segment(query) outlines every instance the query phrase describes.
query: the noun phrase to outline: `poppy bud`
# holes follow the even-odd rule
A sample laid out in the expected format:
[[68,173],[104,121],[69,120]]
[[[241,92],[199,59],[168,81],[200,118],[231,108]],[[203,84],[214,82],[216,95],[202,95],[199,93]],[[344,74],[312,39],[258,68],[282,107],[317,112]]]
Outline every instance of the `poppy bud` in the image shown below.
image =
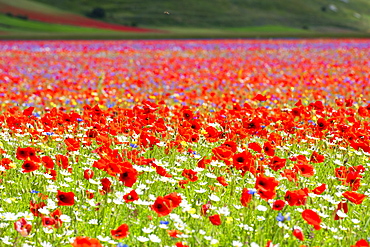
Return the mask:
[[294,229],[293,231],[293,235],[298,239],[302,241],[304,241],[304,237],[303,232],[299,229]]

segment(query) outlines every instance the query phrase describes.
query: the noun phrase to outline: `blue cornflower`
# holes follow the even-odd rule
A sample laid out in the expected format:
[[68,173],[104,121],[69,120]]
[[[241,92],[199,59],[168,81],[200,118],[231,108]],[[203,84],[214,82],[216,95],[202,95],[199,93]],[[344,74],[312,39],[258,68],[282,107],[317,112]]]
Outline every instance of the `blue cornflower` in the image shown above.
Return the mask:
[[31,193],[40,193],[40,192],[35,190],[31,190],[30,194]]
[[277,215],[276,220],[282,222],[291,220],[291,218],[289,214],[288,214],[284,216],[280,213],[278,213],[278,217]]
[[129,247],[129,245],[121,243],[118,243],[116,247]]
[[254,195],[256,192],[255,190],[248,190],[248,194]]
[[139,147],[138,146],[132,143],[128,144],[131,146],[129,147],[135,148]]
[[169,223],[169,221],[160,221],[160,224],[168,225]]

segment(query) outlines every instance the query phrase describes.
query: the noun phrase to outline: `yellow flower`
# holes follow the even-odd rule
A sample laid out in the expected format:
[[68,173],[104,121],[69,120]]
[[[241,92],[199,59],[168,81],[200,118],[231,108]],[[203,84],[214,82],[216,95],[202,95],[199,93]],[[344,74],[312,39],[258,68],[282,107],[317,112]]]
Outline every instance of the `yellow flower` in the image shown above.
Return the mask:
[[233,218],[231,217],[226,217],[226,222],[227,224],[231,224],[233,222]]
[[196,209],[194,208],[192,208],[187,211],[189,214],[195,214],[196,213]]
[[208,132],[203,129],[199,132],[202,132],[200,133],[204,135],[208,133]]

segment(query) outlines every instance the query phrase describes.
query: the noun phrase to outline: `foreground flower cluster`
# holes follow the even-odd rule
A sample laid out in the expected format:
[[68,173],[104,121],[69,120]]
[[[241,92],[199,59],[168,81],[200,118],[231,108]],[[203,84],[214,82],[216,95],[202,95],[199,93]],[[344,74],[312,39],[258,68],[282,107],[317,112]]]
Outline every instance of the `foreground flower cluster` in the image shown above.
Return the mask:
[[368,40],[225,41],[168,41],[102,42],[84,41],[62,42],[2,42],[0,48],[0,111],[0,241],[3,246],[188,246],[369,246],[369,202],[370,132],[369,66],[370,44]]

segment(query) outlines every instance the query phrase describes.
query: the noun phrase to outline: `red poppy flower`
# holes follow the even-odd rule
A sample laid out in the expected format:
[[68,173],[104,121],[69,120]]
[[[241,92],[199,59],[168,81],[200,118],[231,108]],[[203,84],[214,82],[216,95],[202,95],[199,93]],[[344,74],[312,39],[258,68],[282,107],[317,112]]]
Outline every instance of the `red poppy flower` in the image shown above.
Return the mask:
[[180,231],[178,230],[167,230],[167,234],[168,233],[170,237],[174,238],[178,238],[178,235],[184,234]]
[[86,136],[89,138],[96,138],[98,134],[98,131],[94,129],[90,129],[86,132]]
[[246,166],[249,167],[254,167],[254,160],[253,156],[250,152],[244,151],[245,152],[238,153],[234,155],[233,156],[233,165],[236,169],[241,170]]
[[275,171],[276,171],[283,168],[284,167],[286,163],[286,159],[280,158],[276,156],[275,156],[271,158],[268,164],[271,169]]
[[182,112],[182,117],[186,120],[190,120],[192,119],[194,115],[192,111],[188,109],[184,109]]
[[298,239],[302,241],[304,241],[304,237],[303,232],[299,229],[294,229],[293,231],[293,235]]
[[87,180],[92,179],[94,175],[94,172],[90,169],[85,169],[84,172],[84,178]]
[[41,203],[36,204],[32,201],[30,201],[30,212],[36,217],[40,216],[42,214],[37,210],[44,207],[45,206],[47,205],[43,202],[39,202]]
[[335,209],[334,215],[335,213],[334,218],[334,220],[338,220],[342,218],[338,216],[337,212],[340,210],[344,212],[345,214],[348,213],[348,206],[347,202],[343,201],[339,203],[336,210]]
[[208,164],[212,161],[210,159],[206,159],[203,157],[202,159],[198,161],[197,166],[197,167],[205,169],[207,164]]
[[74,138],[66,138],[64,141],[67,146],[67,150],[70,151],[78,151],[80,148],[80,141]]
[[272,199],[276,197],[276,191],[274,190],[265,190],[261,189],[257,190],[257,192],[260,196],[261,198],[262,199],[267,201]]
[[295,109],[294,107],[291,111],[291,114],[296,117],[296,116],[300,116],[301,112],[301,109],[297,107]]
[[205,128],[205,130],[207,133],[205,136],[207,140],[207,141],[211,142],[215,142],[219,141],[220,137],[220,135],[223,133],[219,131],[214,127],[213,126],[209,126]]
[[198,173],[190,169],[184,169],[182,173],[182,177],[183,176],[192,182],[194,182],[198,180],[198,177],[196,176],[197,174]]
[[264,152],[269,156],[274,156],[275,152],[274,148],[270,142],[265,142],[263,148]]
[[50,171],[46,171],[45,174],[48,174],[52,177],[49,179],[56,180],[57,172],[54,170],[48,170]]
[[266,96],[260,95],[262,94],[258,94],[252,99],[260,101],[266,101],[267,100]]
[[[13,161],[8,158],[4,158],[0,160],[0,166],[2,166],[7,170],[11,169],[10,163],[11,164],[12,162]],[[1,151],[0,153],[1,155]]]
[[189,183],[189,180],[180,180],[178,183],[180,187],[184,189],[186,187],[184,185]]
[[286,177],[288,180],[289,181],[297,181],[297,176],[295,172],[289,169],[284,169],[284,171],[280,173],[282,177]]
[[130,191],[128,194],[127,194],[123,196],[123,200],[124,199],[126,203],[131,202],[132,202],[139,199],[139,197],[135,190]]
[[262,176],[258,176],[256,181],[255,186],[256,190],[273,191],[279,183],[274,177],[268,177],[261,175]]
[[16,154],[16,158],[19,160],[26,160],[29,156],[29,149],[27,148],[22,148],[18,147],[17,150]]
[[35,148],[29,147],[28,146],[28,151],[29,159],[35,162],[41,162],[40,158],[36,155],[36,151]]
[[25,160],[22,166],[23,169],[22,172],[27,173],[32,172],[38,169],[39,169],[40,166],[34,162],[30,160]]
[[[122,167],[120,163],[112,162],[107,162],[105,165],[105,166],[103,170],[105,171],[111,176],[115,177],[117,174],[122,172]],[[131,168],[131,163],[130,166]]]
[[281,200],[278,200],[274,201],[274,202],[272,206],[272,209],[278,211],[282,210],[283,209],[285,205],[285,201]]
[[171,204],[170,200],[166,199],[163,197],[159,196],[151,207],[151,209],[157,213],[159,217],[164,216],[165,216],[171,213],[172,209],[171,208]]
[[63,222],[61,221],[60,217],[62,214],[62,212],[59,208],[57,209],[53,212],[50,214],[50,218],[51,217],[55,220],[55,224],[54,227],[57,228],[61,227]]
[[360,183],[362,176],[361,176],[359,171],[349,171],[346,178],[346,183],[350,186],[353,191],[357,191],[359,189],[360,185]]
[[335,175],[339,180],[344,181],[346,179],[347,175],[349,172],[349,171],[345,166],[341,166],[339,167],[334,169]]
[[304,188],[306,189],[302,189],[293,191],[286,191],[285,198],[284,196],[285,201],[287,201],[290,206],[298,206],[305,205],[307,200],[308,194],[308,189]]
[[114,239],[122,239],[128,236],[129,232],[128,231],[129,228],[127,224],[122,224],[122,225],[117,228],[118,229],[112,230],[111,229],[111,234]]
[[342,194],[342,195],[347,199],[353,203],[357,204],[361,204],[366,197],[366,195],[351,191],[347,191]]
[[87,237],[81,237],[79,236],[78,238],[77,236],[72,244],[72,247],[103,247],[98,239]]
[[294,165],[294,170],[298,172],[304,177],[310,177],[314,175],[315,173],[314,167],[310,164],[305,162],[300,163],[300,162]]
[[210,209],[211,205],[210,203],[207,203],[201,206],[201,214],[202,216],[206,216],[207,215],[207,211]]
[[213,225],[221,225],[221,220],[219,215],[217,214],[215,215],[209,216],[209,219]]
[[171,209],[173,209],[179,206],[182,200],[181,196],[176,193],[178,192],[174,192],[169,194],[165,196],[164,195],[164,199],[168,200],[170,201],[170,205]]
[[63,192],[58,190],[57,197],[58,201],[58,205],[61,206],[70,206],[74,205],[74,193],[72,192]]
[[322,155],[321,155],[315,151],[312,154],[311,159],[310,157],[310,162],[317,163],[321,163],[325,161],[325,157]]
[[31,116],[33,111],[35,108],[33,107],[29,107],[27,108],[23,111],[23,115],[27,116]]
[[213,154],[214,154],[217,159],[227,161],[232,157],[234,153],[230,147],[226,146],[220,146],[212,149]]
[[234,154],[237,150],[237,144],[233,141],[228,141],[224,142],[221,146],[224,146],[231,149],[231,150]]
[[309,224],[313,226],[316,230],[320,230],[321,229],[320,222],[321,224],[321,220],[318,214],[312,210],[310,209],[306,209],[302,212],[302,216],[305,221]]
[[352,172],[350,171],[355,172],[359,172],[361,173],[366,171],[365,167],[362,165],[356,165],[358,166],[353,166],[349,167],[349,171]]
[[102,191],[101,191],[102,193],[100,194],[105,194],[110,192],[111,190],[111,185],[112,183],[108,178],[104,178],[100,180],[102,185]]
[[242,192],[241,199],[240,198],[241,203],[245,208],[251,200],[252,200],[253,196],[250,192],[249,194],[249,190],[246,188],[244,188]]
[[222,175],[221,177],[217,177],[217,181],[222,185],[224,186],[228,186],[228,182],[227,184],[226,180]]
[[45,168],[50,169],[54,169],[54,165],[55,165],[51,157],[49,156],[43,156],[42,159],[42,164],[43,164]]
[[138,173],[137,170],[132,167],[122,167],[120,177],[119,175],[119,179],[125,186],[130,187],[134,186],[133,185],[137,180]]
[[326,184],[322,184],[311,191],[314,192],[312,193],[319,195],[323,193],[326,189],[327,188]]
[[[261,119],[257,117],[251,120],[247,118],[245,118],[242,120],[243,126],[249,134],[250,133],[255,133],[255,132],[260,130],[261,129],[261,125],[262,119]],[[254,146],[256,147],[259,146],[258,144]]]
[[321,111],[325,109],[324,107],[324,103],[323,105],[322,101],[316,101],[312,103],[311,102],[309,106],[310,106],[316,110]]
[[248,146],[248,148],[254,150],[256,152],[261,153],[262,151],[262,147],[257,143],[249,143]]
[[156,173],[161,176],[168,177],[172,177],[172,175],[168,173],[166,169],[160,166],[154,165],[152,166],[156,168]]
[[63,169],[67,169],[69,165],[68,159],[69,158],[64,155],[57,155],[55,156],[56,160],[56,164]]
[[365,240],[365,239],[361,239],[357,241],[355,245],[351,245],[351,247],[368,247],[370,246],[368,241]]
[[91,192],[87,190],[84,192],[86,192],[86,196],[89,200],[90,199],[94,198],[94,193]]
[[245,163],[238,163],[236,169],[242,171],[241,174],[241,176],[243,176],[248,172],[252,173],[254,175],[259,172],[259,173],[263,173],[263,168],[262,166],[256,167],[256,162],[254,157],[248,152],[250,155],[250,157],[243,162]]
[[42,217],[42,223],[43,227],[51,227],[56,224],[56,223],[55,219],[50,217],[44,217],[46,216]]
[[188,245],[184,245],[182,242],[179,242],[175,243],[175,246],[178,247],[190,247]]
[[14,229],[17,231],[24,237],[28,236],[30,234],[32,227],[31,223],[30,223],[24,218],[22,218],[18,220],[14,223]]
[[326,120],[322,118],[321,118],[317,120],[317,126],[318,130],[322,131],[323,130],[327,129],[328,124]]

